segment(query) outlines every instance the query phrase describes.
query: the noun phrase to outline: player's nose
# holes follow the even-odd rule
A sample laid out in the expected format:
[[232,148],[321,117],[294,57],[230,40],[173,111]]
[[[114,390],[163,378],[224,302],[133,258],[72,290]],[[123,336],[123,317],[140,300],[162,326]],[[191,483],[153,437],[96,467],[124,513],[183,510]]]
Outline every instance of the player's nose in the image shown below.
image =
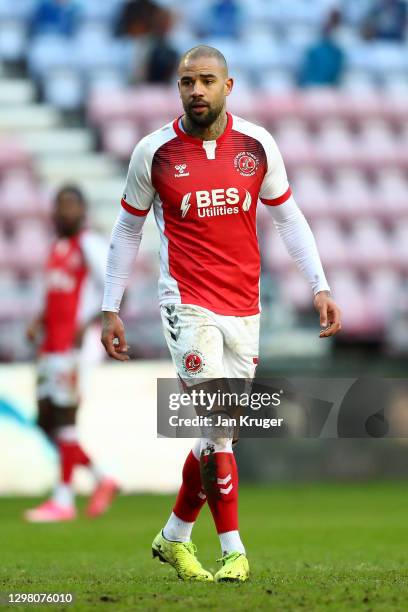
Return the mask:
[[192,94],[193,98],[200,97],[202,97],[204,92],[204,90],[202,84],[198,81],[197,80],[194,84]]

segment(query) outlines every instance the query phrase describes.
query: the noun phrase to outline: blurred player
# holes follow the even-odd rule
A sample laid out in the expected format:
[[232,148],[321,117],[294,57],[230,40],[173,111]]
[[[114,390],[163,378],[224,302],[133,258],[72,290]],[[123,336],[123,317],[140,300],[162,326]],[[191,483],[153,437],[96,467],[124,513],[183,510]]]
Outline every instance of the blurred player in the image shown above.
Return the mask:
[[[253,379],[258,358],[260,306],[259,301],[260,258],[256,230],[256,210],[258,199],[268,208],[289,252],[311,285],[322,328],[319,337],[330,337],[340,329],[340,312],[331,297],[312,232],[291,193],[282,159],[274,140],[267,130],[226,112],[226,99],[233,86],[223,55],[214,48],[199,46],[186,53],[180,61],[178,85],[185,115],[144,138],[137,145],[131,159],[121,210],[113,230],[106,274],[102,341],[109,355],[118,360],[128,359],[124,328],[118,313],[126,281],[138,250],[145,218],[152,204],[161,238],[159,295],[165,336],[179,377],[190,387],[205,379],[215,382],[229,378]],[[182,483],[171,517],[152,543],[153,554],[172,565],[183,580],[245,581],[249,575],[249,565],[238,528],[238,475],[231,440],[211,433],[198,441],[186,459],[182,473]],[[209,504],[220,540],[222,553],[221,567],[214,577],[200,565],[190,533],[205,501]]]
[[45,297],[42,314],[32,322],[27,331],[27,338],[34,343],[41,337],[38,360],[38,424],[58,448],[60,461],[60,479],[51,498],[36,508],[26,511],[25,518],[32,522],[51,522],[71,520],[76,517],[72,479],[74,469],[77,465],[90,466],[99,482],[87,508],[88,516],[95,517],[106,511],[115,496],[117,488],[113,480],[99,474],[78,442],[76,426],[76,420],[80,397],[78,375],[79,352],[85,333],[99,315],[100,302],[106,258],[106,245],[100,237],[85,229],[86,203],[82,192],[76,186],[64,186],[56,196],[53,216],[57,237],[52,245],[45,270]]

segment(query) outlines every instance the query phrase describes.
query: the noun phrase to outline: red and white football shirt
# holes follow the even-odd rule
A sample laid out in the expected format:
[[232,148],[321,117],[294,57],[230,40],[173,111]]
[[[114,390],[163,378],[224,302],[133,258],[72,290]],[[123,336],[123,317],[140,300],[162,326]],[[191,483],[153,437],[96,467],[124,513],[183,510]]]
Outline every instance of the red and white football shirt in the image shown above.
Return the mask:
[[161,236],[159,294],[160,304],[178,303],[198,305],[221,315],[248,316],[259,312],[259,290],[260,260],[256,228],[256,209],[258,200],[267,205],[280,205],[292,196],[283,161],[274,139],[265,129],[229,113],[225,132],[215,141],[205,141],[189,136],[180,129],[178,119],[142,139],[137,145],[131,158],[122,205],[130,213],[140,216],[146,215],[152,205]]
[[106,258],[106,243],[98,235],[88,231],[83,231],[69,238],[58,238],[52,245],[46,265],[45,276],[44,319],[44,337],[40,349],[40,353],[61,353],[72,350],[75,345],[76,334],[81,325],[94,316],[98,312]]

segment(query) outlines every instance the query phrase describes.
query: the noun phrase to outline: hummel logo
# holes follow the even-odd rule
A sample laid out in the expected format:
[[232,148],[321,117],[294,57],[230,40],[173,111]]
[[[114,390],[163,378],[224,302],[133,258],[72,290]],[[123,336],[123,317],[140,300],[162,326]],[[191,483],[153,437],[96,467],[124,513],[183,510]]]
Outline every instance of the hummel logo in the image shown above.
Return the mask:
[[186,168],[187,168],[187,164],[178,164],[174,166],[178,173],[174,175],[177,178],[181,177],[185,177],[189,176],[189,172],[185,172]]

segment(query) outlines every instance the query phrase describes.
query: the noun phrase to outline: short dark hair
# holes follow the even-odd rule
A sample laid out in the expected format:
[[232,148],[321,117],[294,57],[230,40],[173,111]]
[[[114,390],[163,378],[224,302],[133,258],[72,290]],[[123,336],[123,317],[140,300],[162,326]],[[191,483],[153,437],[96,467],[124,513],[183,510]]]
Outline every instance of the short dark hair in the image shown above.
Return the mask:
[[228,67],[227,62],[224,55],[217,49],[213,47],[205,45],[198,45],[185,52],[182,56],[179,62],[179,67],[186,60],[190,58],[194,59],[202,57],[212,57],[217,59],[219,63],[223,66],[228,75]]
[[60,197],[66,193],[70,193],[76,196],[79,201],[83,207],[86,207],[87,203],[85,196],[81,188],[74,184],[65,184],[59,188],[55,195],[54,202],[57,203]]

